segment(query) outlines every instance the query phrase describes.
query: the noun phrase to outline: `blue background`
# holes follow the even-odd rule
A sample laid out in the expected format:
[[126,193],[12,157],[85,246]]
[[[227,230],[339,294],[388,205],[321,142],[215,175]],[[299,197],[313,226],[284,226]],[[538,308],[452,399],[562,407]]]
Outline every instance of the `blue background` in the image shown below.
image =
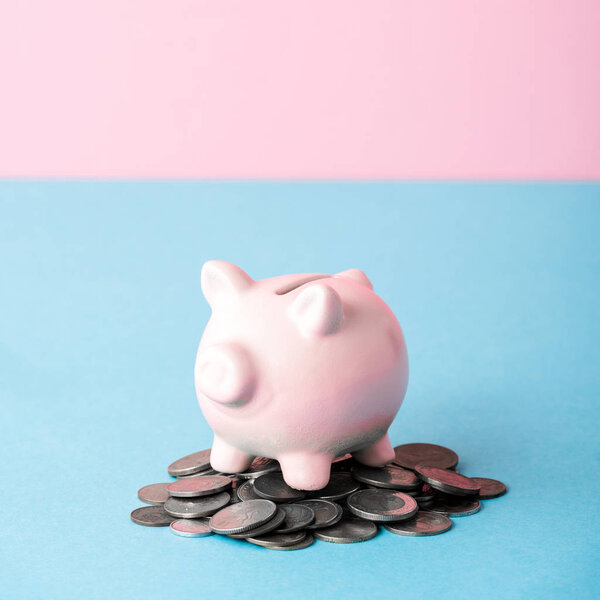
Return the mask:
[[[1,511],[0,594],[1,598],[166,599],[254,597],[300,598],[597,598],[599,563],[599,333],[600,185],[540,184],[286,184],[162,182],[4,182],[0,184],[0,389],[1,399],[0,444],[4,504]],[[511,487],[505,498],[487,501],[480,514],[456,520],[450,533],[433,538],[405,538],[382,531],[373,541],[352,545],[317,544],[301,552],[275,552],[222,538],[186,539],[130,523],[129,512],[138,505],[137,488],[167,479],[166,466],[175,458],[209,446],[212,438],[195,400],[192,371],[196,348],[209,313],[198,284],[202,262],[213,257],[237,263],[255,278],[307,271],[332,272],[361,267],[400,319],[407,341],[412,371],[406,400],[390,432],[393,444],[426,440],[454,448],[464,474],[500,478]]]

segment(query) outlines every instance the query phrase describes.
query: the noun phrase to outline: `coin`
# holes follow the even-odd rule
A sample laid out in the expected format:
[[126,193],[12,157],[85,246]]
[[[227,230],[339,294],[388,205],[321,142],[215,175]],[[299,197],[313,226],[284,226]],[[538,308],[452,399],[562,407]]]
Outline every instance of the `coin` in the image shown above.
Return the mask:
[[480,486],[480,490],[478,496],[481,499],[489,499],[499,497],[506,493],[507,489],[504,483],[497,480],[488,478],[474,477],[470,479]]
[[428,504],[434,501],[436,497],[433,489],[429,484],[425,483],[416,495],[413,496],[418,503],[420,507]]
[[169,474],[176,477],[188,475],[202,471],[210,468],[210,449],[206,449],[183,457],[175,461],[169,465],[168,470]]
[[273,533],[260,536],[252,537],[247,538],[247,541],[256,545],[267,547],[276,547],[291,546],[302,542],[306,536],[306,531],[297,531],[290,533]]
[[452,526],[452,522],[447,516],[433,512],[419,510],[414,518],[404,521],[388,523],[384,524],[385,529],[393,533],[400,535],[417,537],[438,535],[447,532]]
[[414,516],[419,508],[414,498],[402,492],[382,489],[365,489],[354,493],[347,500],[348,506],[351,512],[360,517],[368,520],[379,521],[398,521],[408,519]]
[[329,500],[333,501],[342,499],[348,496],[352,493],[359,490],[360,486],[352,477],[349,473],[343,472],[333,472],[330,477],[329,483],[324,488],[310,492],[309,497]]
[[273,518],[277,510],[276,504],[270,500],[262,499],[257,499],[230,505],[213,515],[210,521],[211,530],[217,533],[226,535],[231,534],[241,533],[260,526]]
[[320,490],[297,490],[286,484],[277,460],[256,456],[246,471],[237,474],[218,472],[210,466],[210,450],[203,450],[181,458],[169,465],[168,471],[177,481],[147,485],[138,490],[139,499],[151,505],[138,508],[131,512],[131,521],[146,526],[170,526],[172,533],[186,537],[200,537],[217,533],[275,550],[293,550],[309,547],[316,539],[336,543],[350,543],[368,540],[377,535],[378,523],[394,534],[409,536],[433,536],[448,531],[453,524],[449,518],[471,515],[482,509],[481,499],[494,498],[506,494],[506,486],[500,481],[488,478],[469,478],[456,471],[458,456],[450,449],[432,444],[412,443],[395,447],[394,462],[379,468],[360,464],[349,453],[332,460],[329,483]]
[[333,526],[313,531],[315,538],[328,542],[337,543],[353,543],[366,541],[376,536],[378,531],[378,527],[375,523],[359,518],[354,517],[342,520]]
[[254,491],[254,484],[251,480],[243,483],[237,488],[236,492],[239,500],[244,502],[250,500],[262,498]]
[[412,469],[418,464],[441,468],[452,468],[458,464],[458,457],[455,452],[445,447],[426,443],[410,443],[394,447],[395,457],[393,462],[398,465],[405,468]]
[[179,475],[176,479],[184,479],[193,478],[201,476],[222,475],[227,475],[212,468],[208,468],[198,472],[187,475]]
[[279,505],[279,508],[284,514],[285,519],[283,523],[276,531],[276,533],[290,533],[304,528],[311,524],[315,519],[315,514],[312,508],[300,503],[293,504],[283,504]]
[[259,477],[254,480],[254,491],[263,498],[278,502],[284,502],[298,500],[305,496],[305,492],[291,488],[284,480],[281,473],[269,473]]
[[203,518],[201,519],[181,519],[173,521],[170,525],[170,529],[174,534],[185,537],[205,537],[213,534],[208,524],[208,519]]
[[137,524],[150,527],[157,527],[168,526],[173,521],[173,517],[166,513],[163,506],[146,506],[135,509],[131,513],[131,520]]
[[433,498],[435,495],[433,488],[427,483],[423,483],[421,487],[414,496],[417,499]]
[[138,498],[145,503],[159,506],[165,503],[169,496],[166,487],[171,484],[167,482],[168,483],[159,483],[147,485],[138,490]]
[[387,465],[381,468],[371,467],[364,465],[356,465],[352,470],[352,475],[357,481],[378,487],[405,491],[418,490],[421,486],[421,480],[412,471],[393,465]]
[[272,459],[264,457],[255,457],[249,468],[245,471],[241,473],[238,473],[238,476],[244,479],[252,479],[267,473],[276,471],[280,471],[280,466],[278,462]]
[[481,504],[480,500],[463,497],[441,497],[435,500],[433,505],[424,509],[426,511],[438,513],[451,517],[457,517],[468,516],[477,513],[481,508]]
[[171,496],[180,497],[195,497],[211,495],[224,491],[231,488],[232,482],[230,478],[222,475],[214,475],[216,476],[192,477],[184,478],[171,483],[167,487],[167,491]]
[[307,532],[305,538],[300,542],[296,544],[285,546],[265,546],[270,550],[280,550],[287,551],[298,550],[306,548],[310,546],[314,543],[314,536]]
[[236,503],[241,501],[237,493],[237,490],[244,480],[241,479],[236,476],[230,476],[231,482],[231,489],[230,493],[231,497],[230,504]]
[[456,472],[450,470],[420,465],[416,465],[415,470],[419,476],[433,488],[442,492],[455,495],[466,496],[477,495],[480,489],[479,485],[469,478]]
[[317,499],[308,499],[298,503],[313,510],[315,517],[313,522],[306,527],[309,529],[316,529],[330,526],[338,522],[343,517],[343,508],[338,504],[329,500]]
[[228,537],[236,539],[244,539],[248,537],[259,536],[271,532],[275,532],[279,526],[283,524],[285,520],[285,512],[279,507],[275,515],[275,516],[264,524],[250,530],[234,534],[228,534]]
[[164,506],[165,511],[174,517],[192,519],[210,516],[228,504],[230,499],[230,494],[224,491],[214,495],[192,498],[184,498],[170,497],[166,502]]

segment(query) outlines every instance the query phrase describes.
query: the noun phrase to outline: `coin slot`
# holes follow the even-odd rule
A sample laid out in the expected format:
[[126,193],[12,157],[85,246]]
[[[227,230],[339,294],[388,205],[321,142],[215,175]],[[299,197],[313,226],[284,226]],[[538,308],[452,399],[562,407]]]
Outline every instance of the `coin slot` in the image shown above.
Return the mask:
[[283,295],[288,293],[292,291],[309,282],[325,278],[329,278],[329,275],[314,275],[312,276],[307,276],[297,280],[282,287],[274,292],[278,295]]

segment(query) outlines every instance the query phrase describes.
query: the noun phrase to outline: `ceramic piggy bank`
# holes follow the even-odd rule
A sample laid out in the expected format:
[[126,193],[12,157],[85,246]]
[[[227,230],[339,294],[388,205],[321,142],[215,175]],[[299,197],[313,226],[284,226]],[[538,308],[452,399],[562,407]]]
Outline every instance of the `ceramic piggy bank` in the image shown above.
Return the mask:
[[220,261],[209,261],[203,265],[201,280],[202,290],[213,311],[200,342],[195,367],[195,384],[200,406],[215,435],[210,460],[214,469],[227,473],[243,472],[257,455],[279,460],[285,481],[292,487],[307,490],[320,489],[329,482],[331,461],[349,452],[356,460],[367,465],[382,466],[395,457],[387,432],[404,398],[408,380],[408,358],[402,330],[392,311],[374,292],[367,276],[356,268],[333,275],[319,274],[287,275],[255,281],[236,265]]

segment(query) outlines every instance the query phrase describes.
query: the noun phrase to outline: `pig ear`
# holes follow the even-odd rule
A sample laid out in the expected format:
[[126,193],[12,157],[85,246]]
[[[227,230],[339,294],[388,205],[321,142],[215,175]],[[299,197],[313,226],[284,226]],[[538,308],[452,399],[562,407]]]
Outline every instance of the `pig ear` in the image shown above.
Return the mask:
[[255,386],[255,372],[249,357],[243,348],[238,345],[226,343],[213,345],[199,352],[195,367],[195,380],[197,392],[201,393],[216,402],[232,406],[239,406],[251,399]]
[[290,309],[290,315],[304,335],[309,336],[313,335],[318,336],[330,335],[338,331],[341,326],[343,314],[343,304],[338,294],[329,286],[322,284],[312,284],[301,291],[295,299]]
[[338,277],[350,279],[367,287],[373,291],[373,286],[366,274],[362,271],[358,269],[350,269],[336,274],[334,277]]
[[201,279],[201,285],[203,293],[209,305],[213,308],[224,298],[233,297],[245,289],[251,286],[253,280],[241,269],[235,265],[224,261],[212,260],[207,262],[202,266]]

